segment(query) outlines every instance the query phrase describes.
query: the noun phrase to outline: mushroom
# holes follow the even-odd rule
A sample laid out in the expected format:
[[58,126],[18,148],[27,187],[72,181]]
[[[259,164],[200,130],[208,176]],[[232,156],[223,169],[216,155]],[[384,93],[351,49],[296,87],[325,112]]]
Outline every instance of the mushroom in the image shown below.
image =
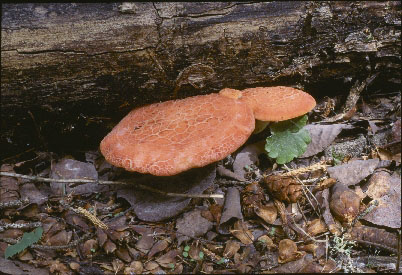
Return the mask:
[[262,132],[269,122],[276,121],[281,121],[291,119],[302,115],[310,111],[315,107],[316,103],[315,99],[309,94],[295,88],[282,86],[278,86],[274,87],[265,87],[249,88],[242,91],[242,95],[239,100],[245,102],[253,111],[256,121],[255,133]]
[[142,173],[148,173],[159,176],[170,176],[195,167],[201,167],[224,158],[243,145],[254,130],[255,122],[253,112],[244,102],[217,94],[210,94],[153,104],[134,109],[116,125],[112,131],[101,141],[100,149],[106,160],[112,164],[130,171],[136,171]]
[[217,94],[201,95],[178,100],[173,100],[137,108],[133,110],[117,124],[109,134],[101,141],[100,149],[106,160],[113,165],[124,168],[129,171],[135,171],[160,176],[170,176],[197,167],[201,167],[224,158],[243,145],[254,130],[256,120],[271,121],[285,120],[300,116],[309,111],[315,106],[315,100],[309,94],[293,88],[285,87],[277,87],[265,88],[260,87],[242,90],[244,91],[226,88],[222,90]]

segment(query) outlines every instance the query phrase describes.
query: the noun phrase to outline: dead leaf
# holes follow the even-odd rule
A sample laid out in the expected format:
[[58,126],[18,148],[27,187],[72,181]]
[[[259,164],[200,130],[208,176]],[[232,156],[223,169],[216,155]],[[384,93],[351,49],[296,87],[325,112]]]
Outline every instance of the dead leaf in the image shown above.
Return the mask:
[[346,124],[335,124],[327,125],[311,124],[305,126],[304,129],[308,130],[310,134],[312,141],[309,143],[305,152],[301,157],[304,158],[312,156],[322,151],[328,147],[335,139],[343,129],[349,129],[353,127]]
[[[98,180],[98,174],[93,164],[79,161],[71,159],[66,158],[52,166],[51,178],[56,179],[78,179],[80,178]],[[72,191],[75,194],[91,194],[99,192],[107,191],[109,187],[105,185],[100,185],[96,183],[87,183],[70,187],[70,184],[63,183],[57,182],[53,182],[50,184],[52,192],[57,195],[61,195],[70,194]]]
[[88,257],[93,254],[97,250],[98,246],[97,240],[93,239],[90,239],[84,242],[84,243],[80,245],[81,249],[81,251],[84,257]]
[[143,234],[140,239],[136,242],[135,247],[137,249],[145,254],[153,247],[154,243],[154,239],[152,235],[153,234]]
[[329,189],[324,189],[323,191],[319,191],[316,193],[316,197],[318,201],[323,212],[322,215],[325,222],[330,232],[335,235],[338,236],[342,233],[341,232],[340,228],[336,223],[331,213],[329,203]]
[[224,257],[229,259],[233,257],[238,251],[240,249],[240,245],[239,242],[231,240],[227,242],[223,254]]
[[110,240],[108,240],[104,243],[103,248],[106,253],[106,254],[110,254],[114,252],[117,248],[117,246]]
[[298,250],[297,246],[295,242],[289,239],[284,239],[279,242],[279,246],[278,248],[279,252],[278,259],[278,263],[285,263],[293,261],[299,258],[305,254],[304,252],[296,251]]
[[53,246],[66,245],[71,241],[72,236],[72,232],[70,231],[63,230],[59,232],[53,235],[52,235],[47,239],[46,244],[49,245]]
[[225,202],[218,230],[220,234],[228,234],[229,232],[228,230],[234,220],[242,220],[243,216],[241,210],[240,198],[240,194],[237,188],[231,187],[232,188],[228,188],[225,198]]
[[260,236],[258,239],[259,242],[263,243],[264,246],[269,249],[273,249],[277,247],[276,243],[275,245],[272,239],[267,235],[262,235],[264,236]]
[[363,219],[377,225],[390,227],[391,228],[401,228],[401,180],[400,176],[395,173],[391,176],[386,172],[378,172],[372,176],[369,183],[369,187],[366,194],[373,198],[378,200],[378,206],[374,208],[371,212],[366,215]]
[[264,204],[259,207],[255,209],[255,213],[266,222],[269,224],[273,224],[276,221],[277,217],[277,209],[273,202],[268,202],[268,204],[264,205]]
[[237,220],[234,225],[233,229],[229,231],[231,232],[230,233],[241,241],[244,245],[252,244],[254,240],[254,236],[252,234],[250,230],[248,230],[248,227],[246,223],[240,220]]
[[236,156],[235,160],[233,164],[233,170],[236,176],[244,181],[245,179],[245,175],[247,172],[245,169],[246,166],[249,166],[253,164],[258,164],[258,156],[263,153],[265,152],[264,147],[265,140],[261,142],[259,142],[252,144],[246,145]]
[[130,257],[128,249],[120,245],[116,251],[116,256],[125,262],[128,263],[132,261],[131,257]]
[[319,234],[323,233],[327,231],[327,228],[325,224],[319,219],[314,219],[308,224],[307,231],[310,235],[315,236]]
[[209,221],[201,216],[201,210],[197,209],[193,209],[195,210],[182,214],[184,215],[178,219],[176,223],[177,233],[182,233],[185,236],[181,236],[178,234],[178,240],[180,237],[179,246],[182,241],[190,239],[186,236],[197,237],[204,235],[205,233],[213,228],[213,224]]
[[135,261],[131,262],[130,266],[125,268],[124,273],[125,274],[129,275],[134,274],[142,274],[144,269],[142,263],[139,261]]
[[395,251],[397,251],[398,245],[398,239],[397,234],[388,232],[384,229],[367,226],[355,226],[350,230],[349,234],[349,238],[353,240],[359,241],[363,241],[391,248]]
[[[170,197],[138,189],[134,185],[129,187],[121,187],[117,192],[117,196],[123,198],[129,202],[138,218],[144,221],[155,222],[164,220],[180,214],[186,206],[190,203],[191,199],[189,198]],[[174,176],[166,177],[146,176],[139,182],[165,192],[179,193],[198,194],[203,193],[206,189],[212,185],[216,175],[215,165],[210,165],[200,168],[192,169]]]
[[45,268],[38,268],[31,264],[27,264],[19,261],[14,261],[5,259],[2,257],[0,257],[0,273],[5,274],[17,274],[26,275],[30,274],[41,275],[48,275],[49,271]]
[[372,174],[374,170],[378,167],[380,163],[379,159],[371,159],[367,160],[355,160],[348,163],[327,168],[328,173],[329,173],[331,178],[334,178],[341,183],[347,186],[353,185],[357,184],[368,176]]
[[161,240],[160,240],[155,244],[154,244],[152,248],[148,254],[148,259],[152,258],[154,255],[164,250],[169,246],[169,242],[165,239]]
[[342,223],[343,222],[351,223],[358,214],[360,209],[360,198],[355,192],[344,185],[337,182],[331,189],[331,196],[329,204],[331,210],[335,217],[339,219]]

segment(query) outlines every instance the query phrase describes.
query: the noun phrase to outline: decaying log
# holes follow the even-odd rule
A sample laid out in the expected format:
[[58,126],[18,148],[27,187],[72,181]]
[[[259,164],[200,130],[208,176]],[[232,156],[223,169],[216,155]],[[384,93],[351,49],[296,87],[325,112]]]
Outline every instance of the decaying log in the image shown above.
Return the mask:
[[215,92],[224,87],[243,88],[260,86],[287,85],[304,89],[316,97],[346,93],[356,80],[362,80],[375,73],[379,73],[371,85],[370,91],[397,92],[400,80],[400,1],[365,2],[325,1],[316,2],[257,2],[162,3],[76,3],[2,4],[1,49],[1,122],[0,159],[33,147],[46,145],[50,150],[95,148],[114,124],[134,107],[165,100]]

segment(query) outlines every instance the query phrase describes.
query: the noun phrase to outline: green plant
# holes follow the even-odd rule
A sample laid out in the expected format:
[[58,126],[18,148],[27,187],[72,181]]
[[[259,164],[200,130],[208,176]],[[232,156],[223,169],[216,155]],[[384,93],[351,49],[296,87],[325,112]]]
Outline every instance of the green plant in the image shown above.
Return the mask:
[[39,241],[42,236],[43,232],[43,228],[41,227],[37,227],[34,231],[27,233],[27,232],[23,234],[22,239],[17,243],[13,245],[7,247],[5,251],[5,257],[6,259],[22,251],[26,248]]
[[345,155],[341,153],[337,153],[333,147],[331,153],[331,154],[334,161],[334,164],[337,165],[341,164],[343,159],[344,159]]
[[345,273],[354,272],[363,272],[359,268],[354,265],[351,256],[352,250],[354,247],[356,243],[355,241],[347,240],[346,241],[344,236],[341,237],[335,236],[334,237],[332,241],[333,245],[330,251],[333,256],[334,256],[339,267],[342,268]]
[[295,158],[300,156],[306,151],[307,145],[311,142],[311,138],[308,131],[302,128],[306,125],[307,119],[307,115],[288,120],[274,123],[270,124],[271,135],[266,140],[265,149],[269,157],[275,159],[278,164],[284,164],[289,162]]

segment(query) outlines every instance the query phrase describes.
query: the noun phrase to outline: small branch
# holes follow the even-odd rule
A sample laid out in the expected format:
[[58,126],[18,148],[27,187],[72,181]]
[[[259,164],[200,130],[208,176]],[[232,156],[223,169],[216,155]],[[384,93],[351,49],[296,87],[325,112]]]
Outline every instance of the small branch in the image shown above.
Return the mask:
[[103,185],[113,185],[117,184],[126,185],[134,185],[143,190],[144,190],[170,197],[196,198],[224,198],[224,194],[186,194],[166,192],[144,185],[136,183],[131,183],[119,181],[107,181],[88,179],[82,178],[84,179],[54,179],[35,176],[31,176],[14,173],[0,171],[0,176],[5,176],[25,179],[33,181],[42,182],[48,182],[71,183],[95,183]]
[[20,223],[22,224],[12,223],[6,223],[0,222],[0,232],[2,232],[10,228],[15,229],[29,229],[36,228],[42,226],[42,222]]
[[[87,233],[83,235],[83,236],[76,240],[72,242],[67,245],[53,246],[42,245],[38,245],[34,244],[29,247],[35,249],[55,250],[63,250],[71,248],[75,246],[82,241],[88,239],[94,235],[93,233]],[[14,244],[18,243],[18,240],[7,238],[0,238],[0,240],[6,242],[10,244]]]
[[11,208],[18,208],[29,203],[29,200],[26,198],[21,200],[17,200],[1,203],[0,204],[0,209]]

